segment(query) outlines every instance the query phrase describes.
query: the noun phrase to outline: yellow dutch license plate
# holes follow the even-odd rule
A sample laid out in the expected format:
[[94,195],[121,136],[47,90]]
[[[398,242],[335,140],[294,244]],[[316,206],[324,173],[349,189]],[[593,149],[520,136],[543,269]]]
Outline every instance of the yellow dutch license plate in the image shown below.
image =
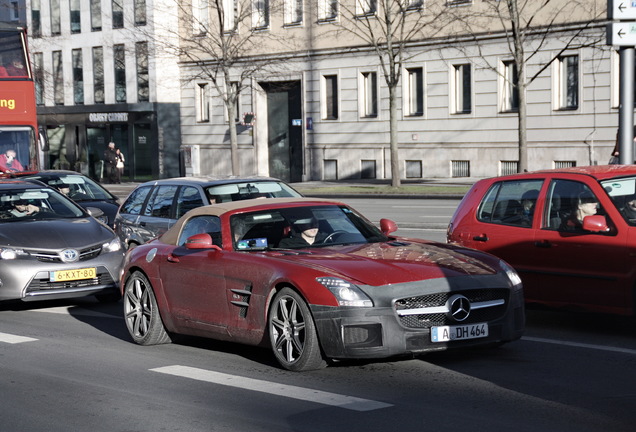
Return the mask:
[[76,280],[89,279],[96,277],[96,268],[83,268],[81,269],[66,270],[56,271],[50,272],[50,282],[60,282]]

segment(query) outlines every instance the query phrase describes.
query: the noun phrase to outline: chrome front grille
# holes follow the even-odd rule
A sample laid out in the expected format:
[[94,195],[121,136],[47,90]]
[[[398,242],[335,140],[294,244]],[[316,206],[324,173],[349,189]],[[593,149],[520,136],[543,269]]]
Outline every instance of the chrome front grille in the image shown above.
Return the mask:
[[[505,312],[509,299],[509,289],[480,289],[455,292],[436,293],[428,295],[399,299],[395,301],[394,308],[402,325],[408,328],[429,328],[434,326],[457,325],[459,322],[449,317],[448,313],[444,311],[448,301],[452,296],[461,295],[467,298],[472,305],[480,305],[481,307],[472,309],[468,317],[460,323],[467,324],[488,321],[500,318]],[[414,313],[408,312],[421,309],[423,313]]]
[[[28,252],[38,260],[42,262],[52,262],[56,263],[61,262],[58,252],[38,250],[31,250]],[[103,247],[99,246],[92,247],[80,250],[79,251],[80,256],[78,261],[84,261],[92,259],[96,257],[101,253],[102,248]]]

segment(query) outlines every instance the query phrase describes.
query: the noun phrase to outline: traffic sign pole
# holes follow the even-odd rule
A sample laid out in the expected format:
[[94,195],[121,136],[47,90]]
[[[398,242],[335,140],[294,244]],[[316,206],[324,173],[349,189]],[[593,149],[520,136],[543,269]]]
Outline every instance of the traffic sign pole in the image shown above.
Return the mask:
[[635,47],[621,47],[619,51],[620,66],[619,127],[618,141],[619,147],[619,162],[622,164],[630,164],[634,163],[634,147],[633,143],[634,135],[634,103]]

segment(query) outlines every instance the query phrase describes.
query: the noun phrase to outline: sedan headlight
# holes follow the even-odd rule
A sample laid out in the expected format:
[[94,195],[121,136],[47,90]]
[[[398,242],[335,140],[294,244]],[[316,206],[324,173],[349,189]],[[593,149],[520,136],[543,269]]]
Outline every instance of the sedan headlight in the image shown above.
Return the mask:
[[119,237],[116,237],[109,242],[102,245],[102,250],[105,252],[114,252],[118,251],[122,249],[121,241],[120,241]]
[[501,260],[500,260],[499,264],[509,279],[512,285],[512,286],[516,286],[521,287],[522,282],[521,279],[516,271],[509,265],[505,262]]
[[338,278],[328,277],[319,277],[316,280],[334,294],[340,306],[359,307],[373,307],[373,303],[365,293],[358,287],[354,284]]
[[0,248],[0,259],[7,260],[11,260],[16,259],[18,255],[28,255],[22,250],[10,248]]

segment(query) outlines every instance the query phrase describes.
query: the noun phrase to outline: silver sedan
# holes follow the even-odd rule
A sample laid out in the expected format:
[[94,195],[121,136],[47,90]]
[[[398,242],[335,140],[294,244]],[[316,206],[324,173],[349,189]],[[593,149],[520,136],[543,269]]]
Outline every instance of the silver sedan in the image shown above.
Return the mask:
[[100,210],[96,209],[85,210],[54,189],[23,181],[0,182],[0,300],[20,299],[24,301],[81,297],[94,295],[101,301],[113,301],[119,299],[118,280],[124,252],[120,241],[111,229],[91,216],[90,212],[97,216]]

